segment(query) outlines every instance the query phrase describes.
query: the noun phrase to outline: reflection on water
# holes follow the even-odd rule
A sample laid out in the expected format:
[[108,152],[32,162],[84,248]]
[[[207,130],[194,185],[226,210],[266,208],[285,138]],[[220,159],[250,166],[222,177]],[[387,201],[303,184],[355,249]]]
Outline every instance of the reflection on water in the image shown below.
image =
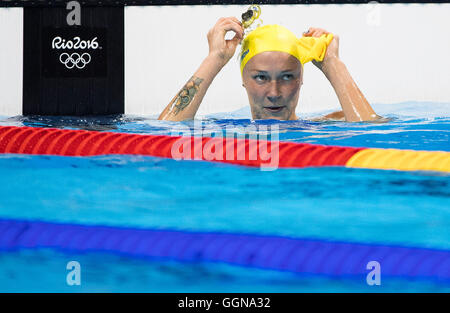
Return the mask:
[[[258,169],[216,163],[118,155],[90,157],[67,157],[0,154],[0,217],[4,218],[159,229],[277,235],[289,237],[398,245],[449,250],[450,246],[449,175],[444,173],[385,171],[334,167],[297,169],[283,169],[267,172]],[[167,261],[126,259],[115,255],[67,255],[52,251],[20,251],[0,254],[0,291],[74,291],[65,285],[66,262],[77,259],[83,265],[83,291],[122,291],[223,292],[370,291],[364,280],[337,280],[324,277],[302,277],[284,273],[237,267],[220,264],[183,264]],[[140,117],[121,115],[98,117],[55,117],[37,116],[0,118],[0,125],[28,126],[167,135],[188,130],[193,135],[206,134],[223,135],[226,129],[238,133],[267,132],[268,127],[278,126],[280,140],[338,145],[449,151],[450,106],[436,106],[435,111],[418,103],[416,117],[406,113],[415,111],[409,103],[400,110],[376,108],[376,112],[392,119],[385,123],[359,123],[296,121],[254,121],[236,113],[212,116],[202,120],[179,122],[158,121],[153,117]],[[448,291],[448,285],[384,279],[380,291]]]
[[361,147],[370,147],[450,151],[449,137],[450,131],[450,104],[436,103],[438,104],[408,102],[403,104],[389,105],[374,105],[377,112],[390,120],[384,123],[350,123],[335,121],[328,121],[316,122],[309,120],[304,115],[305,119],[293,121],[260,120],[254,121],[248,117],[248,108],[225,114],[214,114],[202,119],[180,122],[160,121],[153,117],[142,117],[127,115],[93,116],[73,117],[32,116],[0,117],[0,125],[47,127],[70,129],[79,129],[97,131],[108,131],[144,134],[210,136],[227,136],[231,134],[245,135],[263,135],[269,131],[278,130],[280,141],[304,142],[309,143]]

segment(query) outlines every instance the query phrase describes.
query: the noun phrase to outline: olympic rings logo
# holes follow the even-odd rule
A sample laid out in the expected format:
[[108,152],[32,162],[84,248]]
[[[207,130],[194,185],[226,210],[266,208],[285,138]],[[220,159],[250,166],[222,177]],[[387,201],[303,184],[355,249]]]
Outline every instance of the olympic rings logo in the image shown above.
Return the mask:
[[65,65],[67,69],[71,69],[75,67],[79,69],[83,69],[91,60],[91,56],[87,53],[80,54],[76,53],[72,53],[70,56],[68,53],[62,53],[59,58],[60,62]]

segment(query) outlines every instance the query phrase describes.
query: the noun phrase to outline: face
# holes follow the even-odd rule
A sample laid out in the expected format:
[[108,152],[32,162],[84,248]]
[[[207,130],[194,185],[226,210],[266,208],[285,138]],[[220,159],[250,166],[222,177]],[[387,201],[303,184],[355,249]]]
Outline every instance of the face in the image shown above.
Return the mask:
[[270,51],[261,53],[253,57],[245,66],[243,72],[243,84],[247,92],[252,113],[253,119],[270,119],[287,120],[296,119],[295,110],[298,102],[300,87],[302,83],[302,68],[301,64],[296,58],[285,52]]

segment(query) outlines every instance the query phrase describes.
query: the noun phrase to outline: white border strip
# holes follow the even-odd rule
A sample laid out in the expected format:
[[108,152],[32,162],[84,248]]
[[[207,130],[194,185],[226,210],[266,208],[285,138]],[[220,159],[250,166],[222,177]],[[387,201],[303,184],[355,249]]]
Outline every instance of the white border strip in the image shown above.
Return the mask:
[[23,71],[23,8],[1,8],[0,11],[0,115],[4,115],[13,116],[22,114],[22,109]]

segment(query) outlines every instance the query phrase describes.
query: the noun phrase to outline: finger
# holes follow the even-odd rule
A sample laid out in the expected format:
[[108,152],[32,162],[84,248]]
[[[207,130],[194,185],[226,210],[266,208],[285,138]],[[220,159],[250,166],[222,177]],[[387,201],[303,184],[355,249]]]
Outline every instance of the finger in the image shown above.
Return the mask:
[[236,35],[231,39],[229,40],[225,40],[228,42],[232,45],[233,48],[237,48],[235,47],[240,43],[242,39]]
[[323,34],[329,34],[329,32],[324,29],[315,27],[311,27],[303,34],[306,36],[312,36],[316,37],[319,36],[319,37]]
[[324,32],[320,30],[317,30],[313,32],[312,36],[315,37],[319,37],[323,35],[324,33]]
[[219,18],[215,24],[214,23],[213,29],[218,27],[218,26],[222,24],[225,19],[226,18],[223,17]]
[[234,21],[240,25],[242,25],[241,21],[239,20],[235,17],[230,17],[230,19]]
[[240,21],[235,18],[231,17],[226,19],[221,23],[221,26],[228,25],[231,23],[232,24],[234,24],[239,27],[242,31],[243,34],[244,29]]
[[223,25],[224,24],[232,22],[237,24],[238,25],[242,26],[242,23],[235,17],[226,17],[228,18],[224,18],[219,24]]
[[232,24],[228,25],[226,25],[223,29],[223,35],[224,37],[226,33],[232,30],[239,39],[243,39],[244,33],[242,29],[241,31],[241,28]]
[[221,19],[220,17],[216,23],[216,25],[222,22],[226,19],[225,17],[221,17]]
[[304,33],[307,34],[309,36],[311,36],[313,32],[314,32],[318,29],[314,27],[309,27],[307,31]]
[[316,28],[316,30],[324,33],[328,33],[328,31],[324,30],[326,29],[320,28]]
[[241,38],[243,38],[244,32],[242,27],[234,22],[229,22],[223,25],[222,26],[222,31],[225,36],[225,33],[229,31],[233,31]]
[[318,30],[320,34],[319,33],[319,37],[325,34],[326,35],[330,34],[331,33],[327,31],[327,30],[319,28]]
[[220,19],[219,20],[219,21],[224,22],[224,21],[228,21],[232,20],[237,22],[240,23],[240,22],[237,18],[233,16],[228,16],[230,17],[223,17]]
[[229,40],[225,40],[225,44],[227,52],[235,54],[234,53],[241,40],[239,37],[235,36],[233,38]]

